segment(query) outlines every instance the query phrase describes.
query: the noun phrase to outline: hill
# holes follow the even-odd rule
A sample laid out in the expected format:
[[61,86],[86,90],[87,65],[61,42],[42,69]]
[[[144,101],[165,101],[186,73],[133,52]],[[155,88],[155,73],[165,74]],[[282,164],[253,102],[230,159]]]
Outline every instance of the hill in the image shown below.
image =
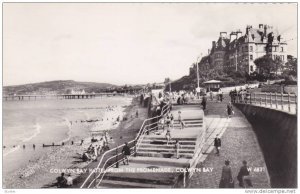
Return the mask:
[[69,93],[72,91],[70,90],[78,91],[85,90],[85,92],[89,93],[94,92],[96,93],[106,91],[108,88],[117,87],[114,85],[106,83],[84,82],[79,82],[71,80],[59,80],[57,81],[52,81],[36,83],[20,85],[10,86],[4,86],[3,89],[3,95],[16,94],[58,94]]

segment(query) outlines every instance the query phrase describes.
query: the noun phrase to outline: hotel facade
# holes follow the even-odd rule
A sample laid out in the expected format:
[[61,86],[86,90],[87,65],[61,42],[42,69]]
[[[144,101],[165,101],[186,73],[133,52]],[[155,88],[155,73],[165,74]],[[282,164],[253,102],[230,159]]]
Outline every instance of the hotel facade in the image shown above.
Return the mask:
[[[255,64],[254,65],[254,60],[265,55],[272,57],[273,59],[280,58],[284,64],[287,62],[287,43],[279,33],[271,26],[259,24],[258,28],[253,28],[252,26],[248,25],[244,34],[239,30],[227,34],[227,32],[220,32],[220,35],[217,41],[212,41],[212,46],[209,50],[207,55],[203,57],[198,64],[199,71],[205,72],[211,69],[217,69],[222,70],[225,72],[238,71],[245,72],[250,74],[258,70]],[[190,69],[190,74],[196,72],[196,63]]]

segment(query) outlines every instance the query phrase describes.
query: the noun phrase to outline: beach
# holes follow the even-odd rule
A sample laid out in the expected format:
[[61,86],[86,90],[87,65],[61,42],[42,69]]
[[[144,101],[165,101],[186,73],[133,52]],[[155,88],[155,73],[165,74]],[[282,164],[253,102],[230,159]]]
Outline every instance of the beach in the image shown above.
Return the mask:
[[[137,99],[130,99],[130,102],[128,106],[107,106],[105,112],[100,119],[92,119],[69,121],[69,123],[72,133],[68,138],[56,144],[64,142],[64,145],[46,147],[47,151],[40,157],[29,161],[29,163],[21,168],[7,175],[3,180],[3,188],[49,188],[54,187],[55,179],[59,176],[61,172],[69,172],[74,179],[81,174],[86,168],[90,162],[83,162],[81,158],[83,154],[91,144],[91,138],[99,139],[103,136],[104,131],[108,131],[109,147],[111,148],[134,138],[142,122],[147,116],[147,111],[145,108],[141,108]],[[140,112],[138,118],[136,116],[136,111]],[[82,139],[83,141],[81,146]]]

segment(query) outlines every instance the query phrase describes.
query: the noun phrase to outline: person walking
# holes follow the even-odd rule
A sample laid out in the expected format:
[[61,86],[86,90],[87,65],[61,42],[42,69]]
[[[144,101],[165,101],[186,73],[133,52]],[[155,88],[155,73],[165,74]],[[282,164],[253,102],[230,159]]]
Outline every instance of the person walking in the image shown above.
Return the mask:
[[220,139],[218,134],[217,134],[214,140],[214,146],[216,150],[216,153],[219,157],[219,154],[221,146],[221,139]]
[[228,160],[225,161],[225,166],[223,166],[222,171],[221,179],[219,184],[219,188],[234,188],[234,182],[232,177],[232,173],[230,165],[230,161]]
[[202,99],[201,105],[203,106],[203,110],[206,110],[206,104],[207,100],[206,95],[205,93]]
[[213,101],[213,93],[210,89],[209,95],[210,93],[210,100]]
[[237,179],[239,182],[239,186],[245,188],[249,187],[253,187],[251,180],[250,171],[248,169],[247,162],[245,160],[241,163],[243,163],[242,167],[241,167],[237,177]]
[[167,129],[167,132],[165,136],[167,141],[167,146],[171,140],[171,134],[170,129]]
[[169,115],[170,114],[167,114],[166,121],[166,123],[168,127],[169,130],[170,128],[171,123],[171,119]]
[[232,104],[230,101],[227,105],[227,110],[228,118],[232,118],[231,117],[234,113]]
[[126,165],[125,160],[127,163],[128,166],[129,164],[129,157],[131,154],[131,152],[127,142],[126,142],[122,150],[122,152],[124,155],[124,157],[123,164]]
[[180,144],[178,140],[176,140],[175,147],[176,154],[176,158],[179,159],[180,157],[179,153],[180,149]]
[[174,128],[174,117],[172,113],[171,112],[170,119],[170,124],[172,128],[173,130]]
[[182,111],[178,111],[178,120],[180,127],[180,129],[183,129],[184,127],[184,123],[182,119],[181,112]]

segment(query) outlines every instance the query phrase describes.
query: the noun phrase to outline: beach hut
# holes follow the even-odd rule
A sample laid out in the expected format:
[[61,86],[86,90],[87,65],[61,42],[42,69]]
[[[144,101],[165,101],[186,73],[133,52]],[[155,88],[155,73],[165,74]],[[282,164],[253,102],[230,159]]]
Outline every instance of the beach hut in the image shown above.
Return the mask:
[[203,83],[205,86],[207,92],[211,91],[215,92],[219,90],[221,86],[221,81],[217,80],[210,80],[208,81],[207,81]]

